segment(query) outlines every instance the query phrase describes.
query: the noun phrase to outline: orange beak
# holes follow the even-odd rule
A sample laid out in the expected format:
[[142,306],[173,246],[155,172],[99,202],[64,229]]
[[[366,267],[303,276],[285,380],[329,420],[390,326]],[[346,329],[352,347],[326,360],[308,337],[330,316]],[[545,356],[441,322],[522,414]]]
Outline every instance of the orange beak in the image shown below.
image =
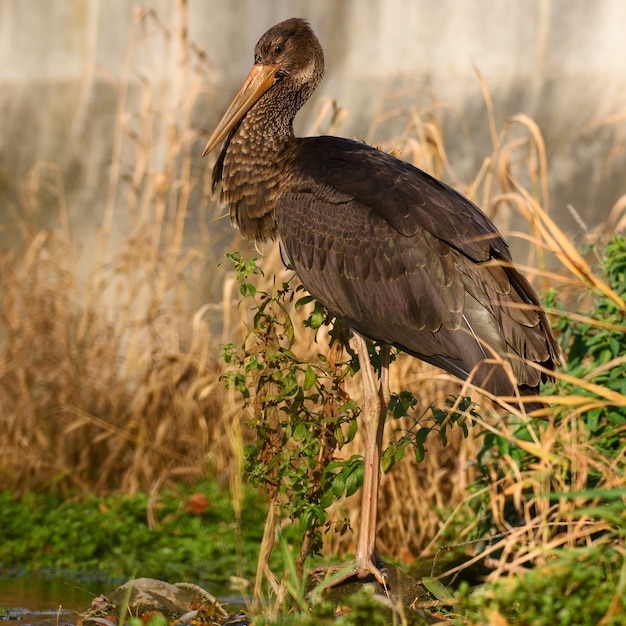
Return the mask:
[[246,79],[209,139],[201,157],[204,157],[224,140],[230,132],[265,92],[274,84],[276,71],[280,68],[278,64],[259,64],[253,66]]

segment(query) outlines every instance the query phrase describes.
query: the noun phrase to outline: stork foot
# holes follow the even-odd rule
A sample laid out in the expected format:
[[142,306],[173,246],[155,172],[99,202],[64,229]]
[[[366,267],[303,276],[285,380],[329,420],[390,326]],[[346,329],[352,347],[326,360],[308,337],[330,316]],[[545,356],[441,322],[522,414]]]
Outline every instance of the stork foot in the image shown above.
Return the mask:
[[336,565],[324,566],[317,567],[310,570],[309,575],[311,579],[318,583],[326,581],[326,587],[336,587],[349,582],[378,582],[383,588],[387,589],[387,583],[385,573],[385,563],[376,556],[370,557],[358,558],[348,562]]

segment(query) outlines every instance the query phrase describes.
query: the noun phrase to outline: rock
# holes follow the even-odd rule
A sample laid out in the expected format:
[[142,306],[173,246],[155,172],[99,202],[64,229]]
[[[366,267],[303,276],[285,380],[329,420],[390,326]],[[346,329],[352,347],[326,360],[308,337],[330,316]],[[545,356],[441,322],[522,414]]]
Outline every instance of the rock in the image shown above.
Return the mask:
[[141,616],[150,613],[161,613],[169,619],[180,617],[182,622],[192,612],[194,618],[202,614],[213,619],[219,618],[222,622],[228,615],[215,597],[201,587],[188,583],[178,583],[172,584],[149,578],[139,578],[128,582],[103,596],[96,597],[88,610],[81,615],[83,622],[93,622],[103,626],[107,626],[108,622],[115,624],[124,607],[133,615]]

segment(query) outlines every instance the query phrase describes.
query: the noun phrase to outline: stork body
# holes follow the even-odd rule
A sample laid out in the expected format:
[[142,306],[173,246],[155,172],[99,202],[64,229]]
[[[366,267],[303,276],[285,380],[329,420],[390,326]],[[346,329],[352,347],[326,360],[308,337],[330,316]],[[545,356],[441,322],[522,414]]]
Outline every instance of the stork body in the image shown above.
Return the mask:
[[366,446],[360,539],[353,572],[360,576],[371,574],[383,579],[376,562],[375,533],[382,429],[388,397],[386,386],[388,350],[384,351],[383,380],[378,388],[363,336],[393,346],[479,386],[495,396],[512,398],[537,394],[545,377],[533,364],[552,371],[559,362],[560,352],[535,290],[513,266],[509,249],[499,232],[479,208],[450,187],[409,164],[364,144],[336,137],[296,138],[292,129],[295,115],[317,86],[323,74],[324,58],[319,42],[304,19],[291,19],[274,26],[257,43],[253,68],[207,144],[204,155],[225,140],[213,173],[213,181],[243,237],[257,241],[279,237],[284,256],[307,290],[332,313],[346,321],[353,330],[364,382]]

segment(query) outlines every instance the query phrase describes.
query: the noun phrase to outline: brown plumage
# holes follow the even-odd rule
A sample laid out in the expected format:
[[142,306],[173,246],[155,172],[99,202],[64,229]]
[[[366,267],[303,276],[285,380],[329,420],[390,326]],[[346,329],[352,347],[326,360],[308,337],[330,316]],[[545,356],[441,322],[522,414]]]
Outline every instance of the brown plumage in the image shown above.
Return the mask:
[[[309,293],[361,335],[392,345],[463,379],[467,378],[497,396],[536,394],[545,377],[532,364],[551,370],[560,362],[560,351],[537,295],[526,279],[513,267],[508,246],[490,220],[475,205],[448,186],[411,165],[364,144],[335,137],[295,138],[292,125],[295,115],[323,78],[324,52],[306,21],[292,18],[271,28],[257,43],[253,69],[208,142],[204,155],[226,139],[213,172],[213,187],[221,186],[223,202],[229,206],[231,218],[246,239],[259,240],[279,237],[283,254]],[[374,553],[371,528],[368,540],[360,544],[357,573],[371,572],[381,578],[372,561]],[[368,405],[369,437],[378,440],[380,402],[370,387]],[[376,497],[378,474],[363,499]],[[362,367],[366,367],[363,345],[359,342]],[[380,446],[371,445],[369,453],[380,454]]]

